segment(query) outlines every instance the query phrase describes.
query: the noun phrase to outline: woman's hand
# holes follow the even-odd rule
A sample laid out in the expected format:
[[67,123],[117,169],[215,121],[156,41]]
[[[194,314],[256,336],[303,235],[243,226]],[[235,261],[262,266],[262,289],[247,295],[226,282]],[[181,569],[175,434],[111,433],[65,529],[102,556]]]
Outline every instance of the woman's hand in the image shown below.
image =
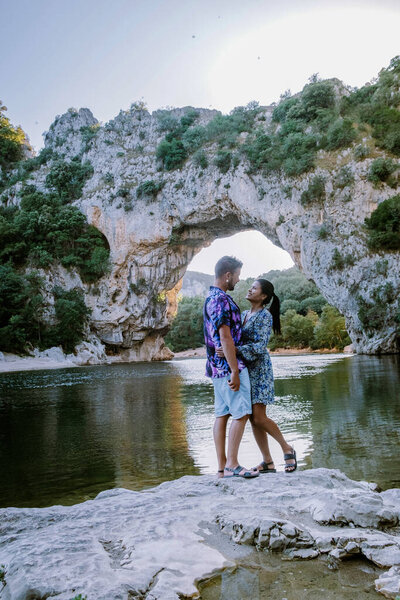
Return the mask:
[[[217,356],[221,358],[225,358],[224,352],[222,346],[216,348],[216,352]],[[238,352],[238,347],[235,347],[236,355]]]

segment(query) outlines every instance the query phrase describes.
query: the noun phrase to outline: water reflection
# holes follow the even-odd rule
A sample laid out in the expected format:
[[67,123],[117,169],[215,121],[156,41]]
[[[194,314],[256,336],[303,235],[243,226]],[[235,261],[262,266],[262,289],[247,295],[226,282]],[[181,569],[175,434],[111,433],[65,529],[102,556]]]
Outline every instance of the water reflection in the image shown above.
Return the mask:
[[1,378],[2,399],[0,405],[0,452],[1,504],[22,506],[77,502],[95,495],[101,490],[115,486],[136,489],[157,484],[161,481],[178,477],[184,473],[195,474],[200,473],[188,451],[186,428],[186,410],[181,398],[182,378],[168,368],[160,377],[159,369],[145,365],[137,365],[135,369],[106,367],[105,377],[100,376],[104,368],[92,369],[93,377],[81,382],[79,371],[77,385],[71,385],[71,371],[55,372],[55,387],[40,387],[41,378],[47,380],[47,374],[32,373],[28,376],[26,388],[21,387],[21,375]]
[[327,371],[319,386],[321,393],[313,398],[314,413],[312,434],[314,446],[312,456],[311,466],[316,467],[324,466],[340,469],[353,478],[379,482],[384,488],[400,486],[400,458],[395,449],[399,447],[400,437],[400,356],[373,357],[367,356],[360,356],[348,361],[332,365]]
[[260,553],[238,561],[238,566],[232,570],[226,570],[200,585],[201,596],[202,600],[246,600],[250,599],[255,600],[304,600],[335,600],[339,598],[343,600],[367,600],[383,598],[374,590],[374,580],[379,576],[380,572],[378,568],[357,559],[342,563],[339,570],[331,571],[323,560],[292,562],[283,562],[280,556]]
[[[94,497],[99,491],[113,487],[140,489],[188,474],[211,473],[217,468],[212,440],[213,406],[213,387],[204,376],[204,360],[194,359],[167,363],[121,365],[65,370],[4,374],[0,378],[0,506],[41,506],[56,503],[68,504]],[[301,468],[321,467],[339,468],[352,478],[376,481],[384,488],[400,485],[400,458],[397,452],[400,439],[400,416],[399,401],[400,365],[398,356],[380,357],[331,355],[272,357],[276,383],[276,403],[268,408],[268,414],[278,422],[289,442],[295,444]],[[259,461],[259,452],[248,425],[240,451],[240,461],[248,467]],[[272,440],[271,447],[273,457],[280,468],[282,463],[281,448]]]

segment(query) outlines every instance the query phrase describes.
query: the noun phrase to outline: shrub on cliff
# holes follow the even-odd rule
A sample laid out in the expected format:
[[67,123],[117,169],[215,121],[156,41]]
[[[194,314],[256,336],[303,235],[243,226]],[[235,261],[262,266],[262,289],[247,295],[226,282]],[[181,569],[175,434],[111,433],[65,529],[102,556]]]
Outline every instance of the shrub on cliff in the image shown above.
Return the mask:
[[391,182],[390,178],[392,174],[398,167],[390,158],[386,159],[382,157],[379,157],[372,162],[369,169],[368,174],[368,180],[372,182],[376,185],[382,182],[392,183],[394,186],[394,182]]
[[46,178],[46,186],[50,189],[56,192],[65,204],[81,197],[83,187],[87,179],[93,175],[93,168],[88,160],[82,164],[79,157],[74,157],[69,163],[60,159],[55,162]]
[[[164,170],[172,170],[178,168],[183,164],[187,157],[187,151],[183,142],[183,137],[186,144],[189,145],[190,141],[190,136],[187,132],[189,128],[195,121],[199,114],[196,110],[191,109],[178,121],[177,118],[172,126],[173,121],[169,120],[168,127],[172,127],[156,149],[156,156],[162,163]],[[192,141],[199,138],[199,130],[193,134]],[[160,117],[161,121],[165,121],[165,117]]]
[[166,139],[161,142],[157,148],[156,153],[156,157],[162,161],[163,166],[165,170],[172,170],[177,168],[181,166],[187,157],[187,153],[183,144],[180,139],[173,138],[169,141],[170,140]]
[[163,188],[164,184],[162,181],[156,182],[152,180],[147,180],[142,183],[138,186],[136,190],[136,194],[137,198],[142,198],[151,197],[155,198],[158,193]]
[[220,170],[224,174],[228,172],[231,166],[231,164],[232,156],[230,152],[225,150],[219,150],[214,160],[214,163]]
[[305,206],[311,203],[322,203],[325,199],[326,195],[325,188],[325,178],[321,176],[315,176],[309,183],[307,190],[303,191],[301,195],[301,205]]
[[365,219],[365,223],[367,227],[369,235],[368,240],[368,244],[371,249],[378,250],[393,251],[400,250],[400,195],[396,195],[381,202],[377,208],[370,217]]
[[339,119],[332,123],[328,130],[327,134],[326,149],[329,150],[334,150],[345,147],[349,146],[355,139],[357,134],[350,119],[346,118],[344,119]]
[[357,297],[359,307],[358,316],[365,329],[371,330],[370,336],[373,330],[381,329],[387,315],[387,305],[391,304],[397,300],[394,290],[393,284],[391,282],[387,282],[386,284],[378,286],[372,290],[370,295],[371,299],[367,300],[360,296]]

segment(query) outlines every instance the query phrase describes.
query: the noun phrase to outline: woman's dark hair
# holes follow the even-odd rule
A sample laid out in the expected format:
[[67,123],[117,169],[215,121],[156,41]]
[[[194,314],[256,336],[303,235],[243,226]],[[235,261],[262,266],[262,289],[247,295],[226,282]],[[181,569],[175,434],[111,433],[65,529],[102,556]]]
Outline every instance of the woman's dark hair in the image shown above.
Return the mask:
[[275,295],[274,291],[274,287],[272,283],[265,279],[256,279],[260,284],[262,293],[266,295],[266,297],[263,302],[263,305],[267,305],[272,299],[271,305],[269,307],[269,312],[271,313],[273,321],[273,330],[276,335],[279,335],[281,332],[280,317],[280,302],[279,297]]

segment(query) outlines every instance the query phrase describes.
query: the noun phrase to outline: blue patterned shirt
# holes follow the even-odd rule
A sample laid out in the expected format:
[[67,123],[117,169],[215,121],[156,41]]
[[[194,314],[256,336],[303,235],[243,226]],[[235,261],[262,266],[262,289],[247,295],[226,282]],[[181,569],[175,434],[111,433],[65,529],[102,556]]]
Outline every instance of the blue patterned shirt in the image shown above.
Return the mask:
[[[207,353],[206,372],[206,376],[213,378],[220,378],[228,376],[231,371],[226,359],[218,357],[214,350],[221,345],[219,329],[223,324],[229,327],[235,346],[241,345],[241,317],[239,308],[230,295],[226,293],[221,289],[212,285],[205,301],[203,313],[204,319],[204,335]],[[244,361],[238,357],[238,364],[239,372],[245,368]]]

